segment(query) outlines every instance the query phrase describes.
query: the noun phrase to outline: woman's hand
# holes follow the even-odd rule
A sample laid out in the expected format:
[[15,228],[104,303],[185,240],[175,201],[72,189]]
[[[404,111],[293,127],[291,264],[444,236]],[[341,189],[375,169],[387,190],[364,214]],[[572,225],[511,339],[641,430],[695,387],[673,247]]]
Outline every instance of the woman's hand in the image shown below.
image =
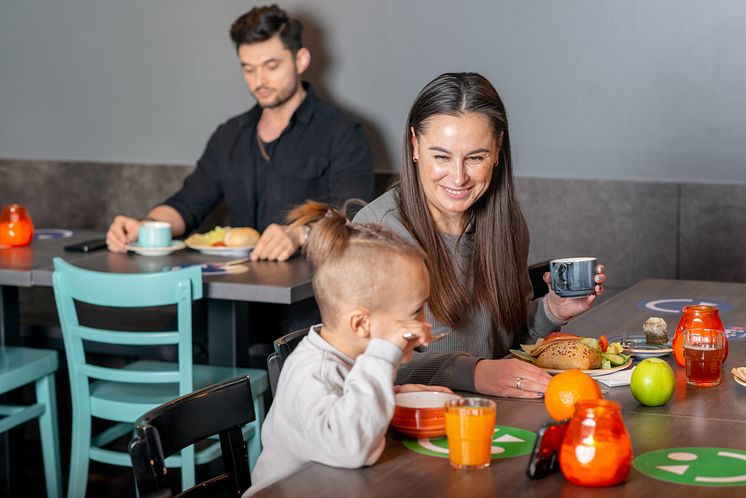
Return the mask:
[[453,391],[447,387],[443,386],[428,385],[422,384],[405,384],[403,385],[394,386],[394,392],[395,394],[407,392],[435,391],[439,392],[452,393]]
[[543,370],[527,362],[516,359],[508,359],[492,360],[487,359],[477,362],[475,369],[475,388],[478,393],[505,397],[528,398],[539,398],[543,396],[551,376]]
[[604,293],[603,285],[606,281],[605,269],[604,265],[597,265],[595,280],[596,285],[593,293],[585,298],[563,298],[557,295],[551,288],[551,276],[549,272],[546,272],[543,277],[549,289],[546,302],[552,315],[557,319],[564,322],[568,321],[577,315],[589,309],[593,304],[597,296]]

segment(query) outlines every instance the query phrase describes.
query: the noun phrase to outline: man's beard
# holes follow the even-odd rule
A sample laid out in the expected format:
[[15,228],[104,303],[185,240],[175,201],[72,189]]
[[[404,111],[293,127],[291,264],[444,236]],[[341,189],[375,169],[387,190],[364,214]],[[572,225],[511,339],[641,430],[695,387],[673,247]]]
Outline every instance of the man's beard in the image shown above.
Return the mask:
[[281,106],[288,102],[297,92],[299,87],[297,78],[295,79],[292,86],[284,90],[279,92],[278,96],[273,100],[266,104],[259,104],[263,109],[267,109],[276,108]]

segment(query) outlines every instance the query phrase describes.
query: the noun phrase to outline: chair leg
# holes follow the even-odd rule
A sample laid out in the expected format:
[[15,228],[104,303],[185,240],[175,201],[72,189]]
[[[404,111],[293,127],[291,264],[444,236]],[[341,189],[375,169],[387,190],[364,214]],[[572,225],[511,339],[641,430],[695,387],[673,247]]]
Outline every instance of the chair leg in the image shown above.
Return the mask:
[[39,424],[42,447],[43,460],[46,482],[46,490],[48,498],[62,498],[62,485],[59,452],[59,440],[56,403],[56,393],[54,385],[54,378],[51,374],[38,380],[35,384],[37,402],[45,404],[45,411],[39,418]]
[[194,445],[191,445],[181,450],[180,454],[182,461],[181,469],[182,491],[189,489],[195,485],[195,456]]
[[261,429],[264,418],[264,398],[263,393],[254,396],[253,401],[256,421],[251,423],[256,427],[254,433],[248,441],[249,467],[252,473],[261,450]]
[[[84,498],[86,493],[89,465],[89,458],[91,439],[91,416],[86,404],[87,400],[84,401],[76,400],[73,395],[73,424],[71,450],[71,458],[68,487],[68,498]],[[75,403],[81,402],[76,408]]]

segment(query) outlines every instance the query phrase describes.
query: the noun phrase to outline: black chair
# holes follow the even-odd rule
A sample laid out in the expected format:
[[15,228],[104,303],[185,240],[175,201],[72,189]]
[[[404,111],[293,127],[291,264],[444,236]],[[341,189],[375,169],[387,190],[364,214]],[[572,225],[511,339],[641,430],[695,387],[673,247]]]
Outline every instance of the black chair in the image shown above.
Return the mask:
[[529,265],[529,276],[534,294],[534,299],[538,299],[548,294],[547,284],[543,281],[543,275],[550,270],[549,260]]
[[282,367],[287,358],[304,337],[308,334],[309,328],[308,327],[287,334],[274,341],[274,352],[270,354],[267,361],[271,392],[274,397],[277,385]]
[[141,497],[163,497],[172,496],[164,481],[168,471],[164,459],[186,447],[213,435],[219,434],[224,473],[199,484],[175,496],[187,498],[224,496],[238,498],[251,485],[246,445],[242,436],[242,426],[255,420],[250,381],[249,376],[243,376],[225,382],[204,388],[159,406],[139,418],[135,424],[135,436],[130,443],[129,451],[138,491]]

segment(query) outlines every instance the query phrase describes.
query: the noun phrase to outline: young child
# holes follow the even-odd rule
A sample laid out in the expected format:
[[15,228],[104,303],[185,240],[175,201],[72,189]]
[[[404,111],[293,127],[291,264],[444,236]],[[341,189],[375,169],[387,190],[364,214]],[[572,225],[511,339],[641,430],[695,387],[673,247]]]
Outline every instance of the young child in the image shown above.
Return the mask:
[[[316,219],[303,249],[314,268],[312,283],[323,323],[312,327],[283,365],[275,398],[262,429],[263,450],[252,474],[253,484],[243,498],[295,472],[306,462],[317,462],[336,467],[356,468],[375,463],[384,449],[386,432],[394,410],[394,379],[399,363],[410,360],[414,346],[429,344],[431,326],[424,319],[424,309],[430,287],[424,253],[380,225],[350,223],[342,213],[323,204],[308,202],[293,211],[288,217],[298,225]],[[414,333],[416,338],[408,340],[403,337],[406,332]]]

